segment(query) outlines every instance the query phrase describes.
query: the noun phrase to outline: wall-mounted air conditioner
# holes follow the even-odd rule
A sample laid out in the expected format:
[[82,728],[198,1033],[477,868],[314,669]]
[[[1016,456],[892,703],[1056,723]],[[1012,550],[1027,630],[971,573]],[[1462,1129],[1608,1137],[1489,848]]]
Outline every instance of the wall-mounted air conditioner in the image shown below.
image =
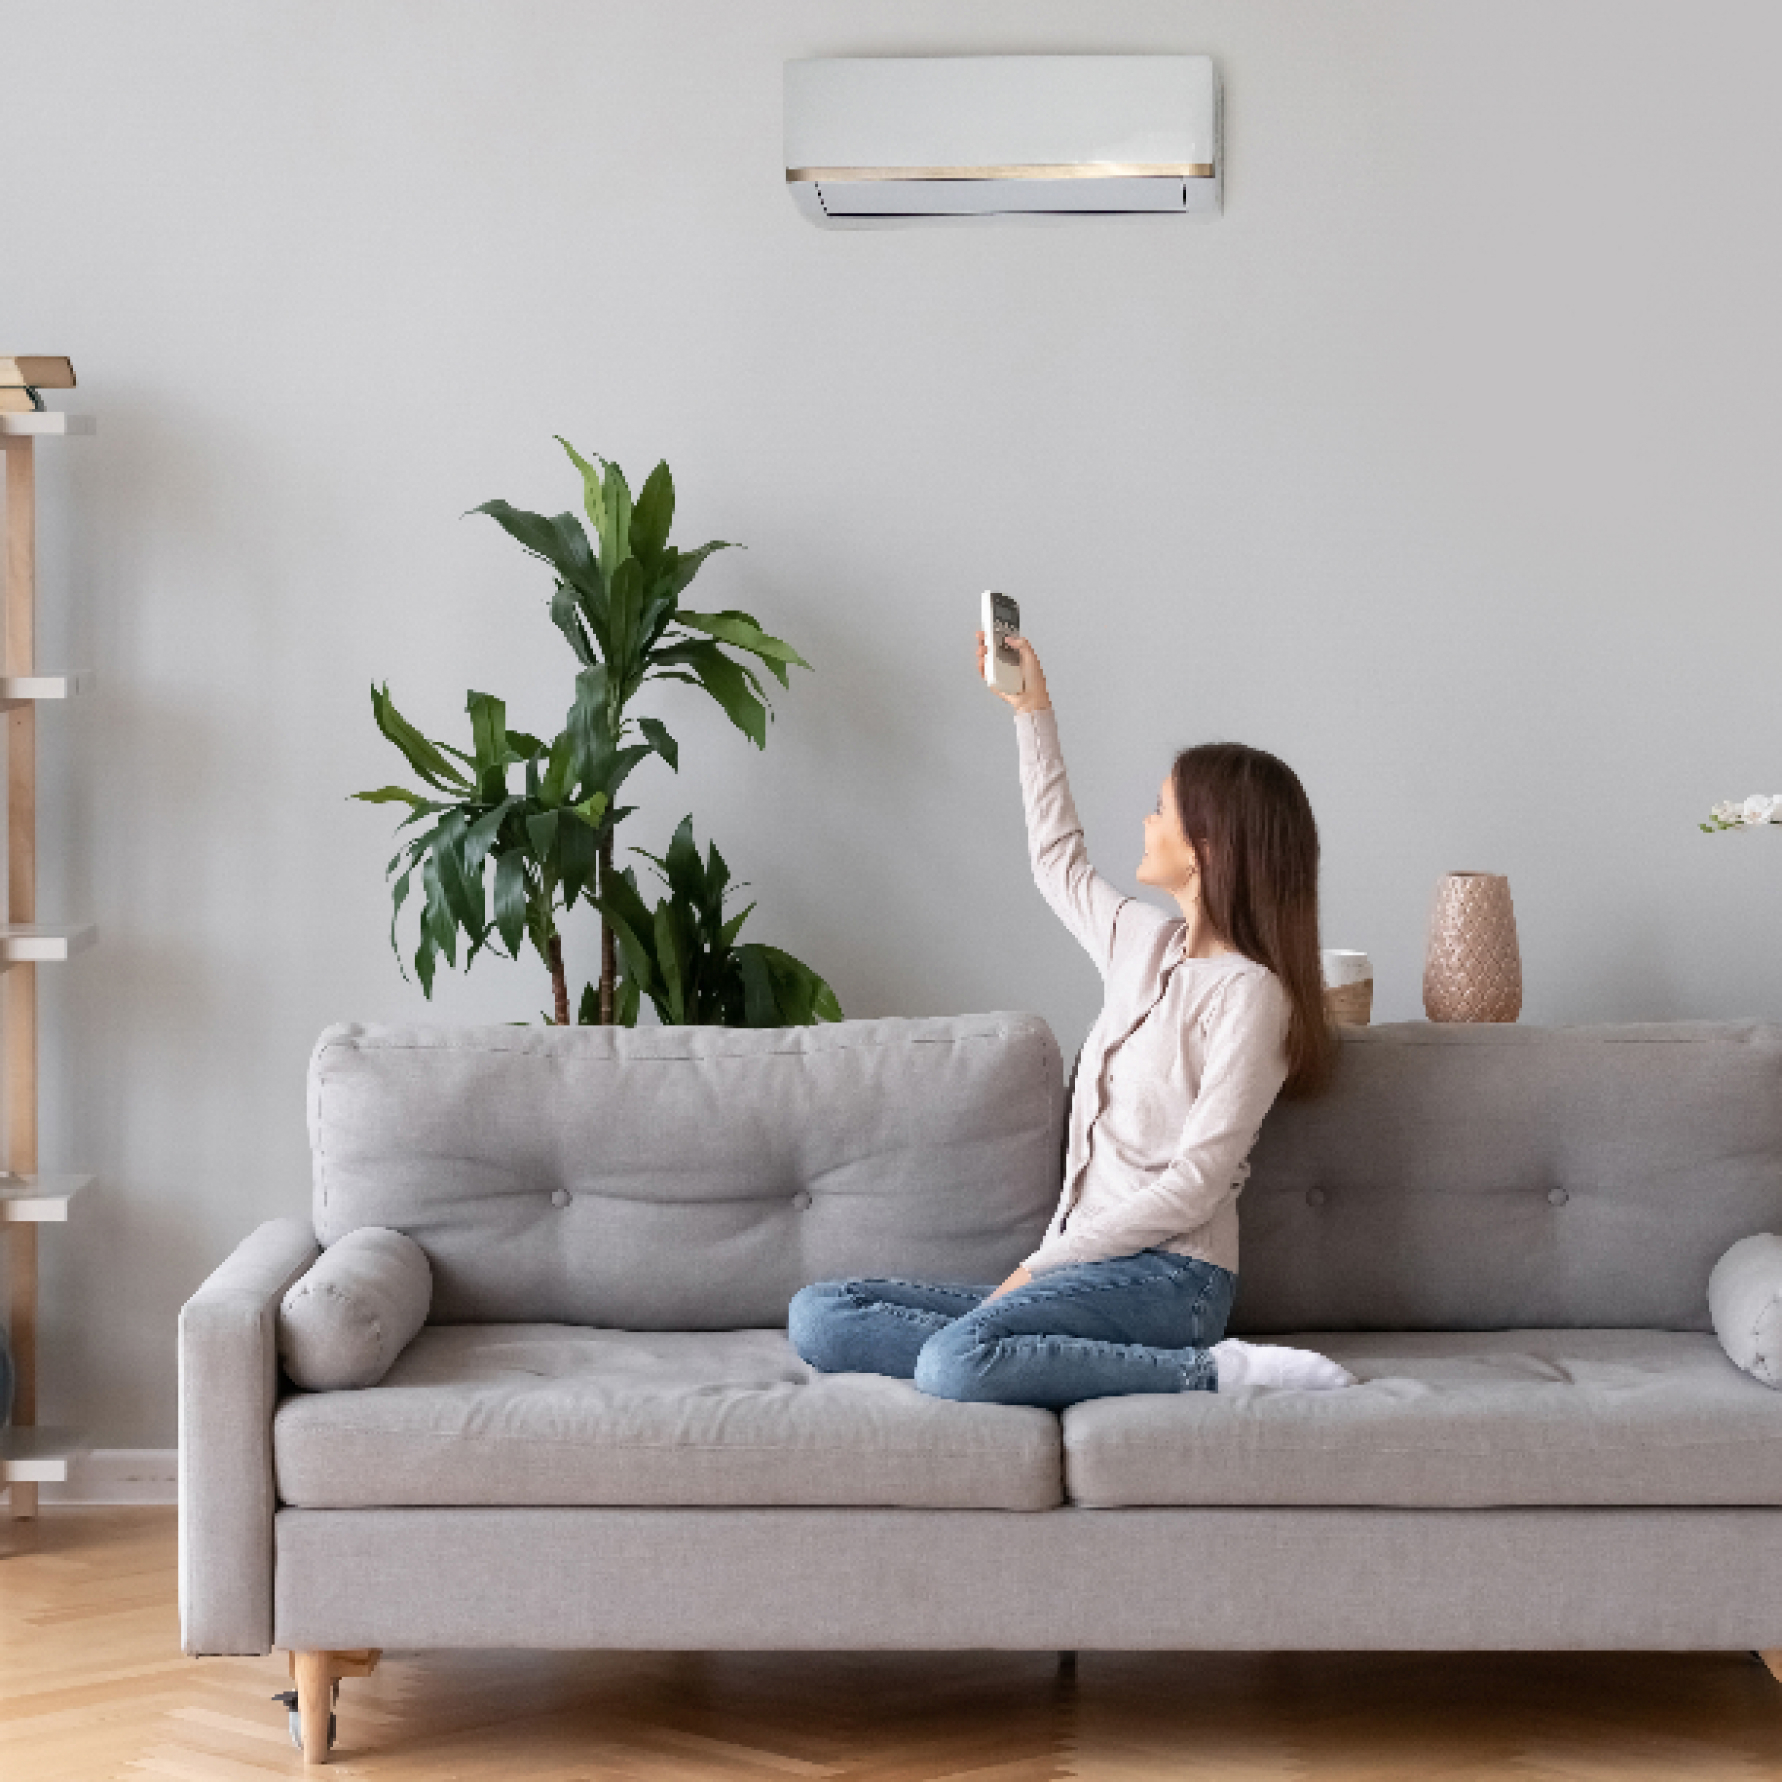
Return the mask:
[[1219,95],[1215,69],[1207,56],[1109,56],[813,59],[786,63],[784,140],[787,188],[810,219],[825,226],[864,227],[950,219],[1217,214],[1220,202]]

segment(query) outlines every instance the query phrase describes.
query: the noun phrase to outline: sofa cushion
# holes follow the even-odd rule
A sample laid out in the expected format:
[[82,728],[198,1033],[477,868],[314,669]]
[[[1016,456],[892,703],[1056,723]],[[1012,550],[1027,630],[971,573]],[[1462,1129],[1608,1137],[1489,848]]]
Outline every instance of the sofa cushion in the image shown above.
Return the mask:
[[1360,1385],[1323,1393],[1261,1390],[1104,1398],[1072,1406],[1064,1415],[1067,1492],[1082,1506],[1247,1505],[1464,1507],[1503,1506],[1782,1505],[1782,1397],[1733,1366],[1712,1335],[1642,1331],[1529,1330],[1493,1333],[1303,1334],[1283,1340],[1327,1353],[1357,1375]]
[[1264,1123],[1241,1200],[1242,1260],[1230,1330],[1240,1336],[1315,1330],[1507,1330],[1557,1327],[1709,1331],[1707,1283],[1715,1262],[1735,1240],[1782,1224],[1782,1025],[1690,1022],[1548,1029],[1516,1025],[1415,1023],[1343,1028],[1340,1064],[1329,1094],[1277,1104]]
[[283,1399],[272,1425],[278,1493],[285,1504],[316,1508],[422,1505],[851,1505],[1042,1510],[1062,1498],[1059,1425],[1051,1411],[928,1398],[907,1381],[866,1374],[823,1374],[801,1362],[781,1330],[648,1334],[568,1325],[431,1325],[418,1335],[379,1384],[362,1390],[294,1394]]
[[432,1265],[434,1322],[544,1322],[669,1331],[783,1328],[791,1296],[809,1282],[863,1275],[963,1282],[1000,1281],[1041,1237],[1059,1192],[1065,1093],[1057,1042],[1039,1016],[1010,1013],[923,1019],[890,1018],[786,1029],[699,1027],[333,1027],[317,1042],[308,1082],[316,1232],[324,1245],[365,1224],[402,1230],[423,1246]]

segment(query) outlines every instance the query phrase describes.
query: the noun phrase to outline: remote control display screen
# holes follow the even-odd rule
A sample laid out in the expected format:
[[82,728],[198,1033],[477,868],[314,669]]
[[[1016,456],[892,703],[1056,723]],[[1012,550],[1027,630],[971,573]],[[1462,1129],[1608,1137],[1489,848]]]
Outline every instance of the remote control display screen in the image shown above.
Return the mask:
[[1014,666],[1019,664],[1020,658],[1015,652],[1007,648],[1003,639],[1019,630],[1019,608],[1016,602],[1001,594],[992,594],[991,601],[994,628],[996,633],[995,644],[999,659],[1009,665]]

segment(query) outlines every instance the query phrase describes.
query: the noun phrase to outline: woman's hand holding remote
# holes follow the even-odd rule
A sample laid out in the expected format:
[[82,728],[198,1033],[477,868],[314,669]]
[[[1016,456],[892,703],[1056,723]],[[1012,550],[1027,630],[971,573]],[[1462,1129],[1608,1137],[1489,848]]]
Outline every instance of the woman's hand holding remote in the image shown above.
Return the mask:
[[[1023,672],[1023,690],[1017,694],[1006,693],[993,687],[989,689],[1017,713],[1049,709],[1051,704],[1043,671],[1031,644],[1022,636],[1014,635],[1006,638],[1006,647],[1019,655]],[[987,645],[984,632],[980,629],[976,634],[978,678],[983,683]]]

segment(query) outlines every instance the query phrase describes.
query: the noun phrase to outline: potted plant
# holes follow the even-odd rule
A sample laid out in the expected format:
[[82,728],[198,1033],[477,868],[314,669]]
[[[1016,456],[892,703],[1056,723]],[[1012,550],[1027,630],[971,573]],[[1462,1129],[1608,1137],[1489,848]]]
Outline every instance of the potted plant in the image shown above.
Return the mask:
[[[788,687],[790,666],[810,667],[797,651],[742,610],[693,611],[680,599],[722,539],[683,552],[670,542],[676,495],[667,462],[658,463],[634,500],[620,467],[558,439],[581,475],[588,528],[573,511],[546,517],[495,499],[478,508],[554,572],[548,612],[578,660],[574,699],[561,732],[548,742],[507,727],[504,702],[487,693],[468,694],[471,749],[429,740],[399,714],[386,687],[371,689],[375,720],[424,783],[424,793],[391,784],[353,796],[409,807],[399,829],[422,825],[391,860],[392,946],[401,954],[395,925],[419,875],[420,897],[416,974],[429,997],[439,960],[468,967],[486,947],[515,958],[529,942],[550,971],[553,1021],[572,1018],[561,944],[561,920],[583,899],[602,915],[601,972],[576,1011],[587,1024],[633,1023],[645,996],[668,1018],[760,1026],[841,1018],[833,993],[815,972],[779,949],[732,944],[744,918],[721,915],[728,870],[715,848],[700,866],[687,818],[662,863],[670,898],[648,912],[632,872],[614,869],[614,831],[634,807],[617,804],[632,769],[653,753],[678,772],[678,744],[661,719],[632,712],[647,682],[664,680],[701,688],[757,747],[764,747],[771,708],[758,667]],[[627,941],[627,969],[619,971],[620,940]]]

